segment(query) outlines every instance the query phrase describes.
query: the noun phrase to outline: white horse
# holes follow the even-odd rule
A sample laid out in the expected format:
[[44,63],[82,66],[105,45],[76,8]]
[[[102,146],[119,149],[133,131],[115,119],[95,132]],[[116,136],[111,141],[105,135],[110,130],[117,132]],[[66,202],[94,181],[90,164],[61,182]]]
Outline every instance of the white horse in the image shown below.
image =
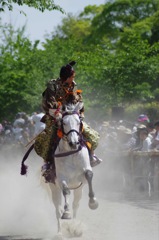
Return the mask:
[[[92,168],[90,165],[90,160],[88,150],[84,143],[82,136],[82,123],[80,119],[79,112],[81,108],[81,104],[79,103],[75,105],[69,105],[65,106],[65,109],[62,114],[61,125],[63,136],[60,141],[55,152],[55,156],[56,176],[55,184],[49,183],[50,188],[52,193],[52,199],[55,207],[57,220],[58,224],[58,232],[61,232],[61,223],[60,219],[71,219],[71,214],[69,202],[69,197],[72,189],[74,196],[72,205],[73,213],[73,218],[75,218],[81,197],[82,197],[82,190],[85,183],[88,183],[89,193],[89,206],[91,209],[95,209],[98,207],[98,203],[95,197],[92,186],[92,181],[93,175]],[[64,210],[62,207],[62,194],[64,197]]]

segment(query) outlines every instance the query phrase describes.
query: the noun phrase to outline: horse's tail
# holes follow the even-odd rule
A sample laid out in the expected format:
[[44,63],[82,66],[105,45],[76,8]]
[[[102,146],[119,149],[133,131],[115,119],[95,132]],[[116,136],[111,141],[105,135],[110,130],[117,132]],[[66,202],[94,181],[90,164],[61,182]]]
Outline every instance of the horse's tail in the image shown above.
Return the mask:
[[28,157],[30,153],[33,149],[34,147],[34,142],[27,151],[24,156],[21,164],[21,175],[25,175],[27,173],[28,165],[27,167],[24,163]]

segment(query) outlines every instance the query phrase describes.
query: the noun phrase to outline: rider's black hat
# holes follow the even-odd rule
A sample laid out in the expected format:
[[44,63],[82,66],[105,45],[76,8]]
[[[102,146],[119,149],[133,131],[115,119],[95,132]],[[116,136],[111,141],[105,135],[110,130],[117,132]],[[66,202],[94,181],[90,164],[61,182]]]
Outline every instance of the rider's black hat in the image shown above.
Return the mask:
[[70,63],[66,65],[61,67],[60,72],[60,78],[65,81],[66,79],[72,76],[75,71],[74,72],[73,66],[77,63],[75,61],[71,61]]

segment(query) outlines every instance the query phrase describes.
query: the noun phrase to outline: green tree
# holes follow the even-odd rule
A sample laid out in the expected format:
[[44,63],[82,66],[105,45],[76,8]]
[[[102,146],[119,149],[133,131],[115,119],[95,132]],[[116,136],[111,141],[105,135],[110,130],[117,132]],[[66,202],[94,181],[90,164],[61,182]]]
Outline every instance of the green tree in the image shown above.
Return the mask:
[[57,10],[63,12],[64,12],[62,8],[58,5],[57,6],[54,2],[54,0],[39,0],[41,1],[37,0],[1,0],[0,7],[0,11],[5,11],[6,7],[7,8],[11,11],[13,10],[14,6],[15,3],[19,5],[19,6],[26,5],[29,7],[32,7],[39,10],[40,11],[44,12],[46,10],[52,11],[53,10]]
[[[100,7],[96,6],[87,6],[81,14],[83,18],[91,19],[91,34],[87,38],[87,44],[92,46],[95,55],[94,59],[90,53],[92,65],[95,58],[100,64],[100,73],[91,83],[99,94],[93,94],[97,96],[97,101],[104,100],[101,102],[108,104],[124,104],[133,102],[137,99],[142,101],[144,99],[148,100],[153,98],[153,90],[157,87],[158,81],[158,64],[159,60],[158,51],[158,21],[157,15],[158,17],[159,4],[158,0],[151,1],[151,0],[116,0],[108,2],[104,5]],[[101,57],[97,54],[96,49],[100,50]],[[90,72],[87,69],[87,74]],[[97,80],[96,78],[100,79],[102,80]]]
[[42,89],[43,89],[45,84],[43,77],[43,73],[41,70],[39,62],[40,58],[40,50],[37,48],[38,42],[35,42],[33,46],[29,39],[23,36],[23,29],[21,30],[14,31],[12,26],[8,24],[3,31],[4,41],[0,48],[0,82],[1,80],[0,89],[0,102],[1,114],[0,118],[5,118],[3,117],[12,118],[19,111],[24,111],[28,112],[33,111],[39,107],[40,103]]
[[[91,38],[94,41],[99,41],[106,37],[115,43],[119,40],[123,33],[127,28],[131,29],[136,28],[140,33],[143,37],[148,37],[151,33],[151,38],[155,38],[158,40],[157,36],[158,36],[157,30],[158,26],[158,21],[159,1],[157,0],[116,0],[114,1],[110,1],[105,4],[101,12],[95,15],[92,21],[92,31]],[[90,9],[90,14],[92,11],[91,7],[84,12],[88,16]]]

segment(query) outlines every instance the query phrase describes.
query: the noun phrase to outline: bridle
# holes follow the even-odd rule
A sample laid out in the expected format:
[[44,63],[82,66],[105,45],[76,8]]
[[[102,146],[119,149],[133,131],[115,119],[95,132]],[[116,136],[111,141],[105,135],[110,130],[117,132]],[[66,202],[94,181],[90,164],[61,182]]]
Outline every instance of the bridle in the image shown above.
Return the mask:
[[76,134],[79,135],[81,138],[82,126],[82,122],[80,122],[80,127],[78,132],[76,129],[72,129],[66,133],[65,133],[63,125],[63,118],[68,115],[74,115],[74,114],[78,115],[79,118],[79,116],[78,112],[74,111],[70,112],[66,112],[62,115],[61,126],[62,131],[63,135],[67,137],[70,133],[74,132],[78,133]]
[[77,129],[72,129],[66,133],[64,130],[63,122],[63,118],[68,115],[72,115],[77,114],[78,116],[79,118],[79,116],[78,112],[74,111],[70,111],[72,112],[66,112],[62,115],[61,124],[61,128],[63,135],[63,140],[64,140],[68,141],[67,137],[70,133],[75,132],[76,132],[76,133],[79,137],[79,144],[78,149],[69,151],[67,152],[56,154],[55,153],[54,157],[63,157],[71,155],[76,153],[80,151],[84,145],[83,143],[82,134],[82,123],[80,120],[80,124],[79,131],[75,130]]

